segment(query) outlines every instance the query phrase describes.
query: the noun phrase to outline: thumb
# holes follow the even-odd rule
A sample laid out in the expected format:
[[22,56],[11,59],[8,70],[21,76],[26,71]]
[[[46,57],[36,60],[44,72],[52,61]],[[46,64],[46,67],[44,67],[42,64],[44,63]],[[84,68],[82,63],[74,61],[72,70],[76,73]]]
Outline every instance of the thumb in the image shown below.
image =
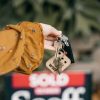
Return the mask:
[[55,35],[56,36],[61,36],[62,35],[62,31],[59,31],[53,27],[52,26],[51,34]]

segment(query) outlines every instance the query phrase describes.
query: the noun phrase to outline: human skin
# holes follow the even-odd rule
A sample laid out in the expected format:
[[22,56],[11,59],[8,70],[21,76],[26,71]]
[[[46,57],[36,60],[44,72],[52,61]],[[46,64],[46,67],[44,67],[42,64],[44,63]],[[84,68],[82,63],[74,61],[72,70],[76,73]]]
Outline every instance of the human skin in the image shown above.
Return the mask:
[[53,45],[55,40],[57,40],[57,37],[61,37],[62,33],[63,32],[56,29],[52,26],[47,24],[41,23],[40,23],[42,27],[43,31],[44,39],[44,49],[52,50],[55,51],[55,49],[54,45]]

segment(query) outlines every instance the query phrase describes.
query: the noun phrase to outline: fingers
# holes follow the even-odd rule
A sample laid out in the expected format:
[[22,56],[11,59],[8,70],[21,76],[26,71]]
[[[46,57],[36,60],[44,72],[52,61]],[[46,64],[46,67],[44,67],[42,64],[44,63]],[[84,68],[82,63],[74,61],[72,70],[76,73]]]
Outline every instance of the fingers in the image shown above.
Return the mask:
[[54,42],[52,41],[45,40],[44,43],[44,49],[46,49],[50,50],[55,51]]
[[40,23],[43,29],[43,33],[45,37],[50,35],[58,37],[59,35],[59,38],[62,34],[62,31],[59,31],[50,25],[42,23]]
[[56,32],[52,30],[50,34],[45,38],[46,40],[55,41],[57,40],[57,38],[62,36],[62,31],[56,31]]
[[62,33],[62,31],[58,31],[58,30],[51,26],[52,27],[51,31],[51,35],[52,33],[53,35],[61,37]]
[[56,41],[57,40],[57,36],[51,35],[48,36],[44,39],[51,41]]
[[55,51],[55,48],[52,46],[46,46],[45,49],[53,51]]

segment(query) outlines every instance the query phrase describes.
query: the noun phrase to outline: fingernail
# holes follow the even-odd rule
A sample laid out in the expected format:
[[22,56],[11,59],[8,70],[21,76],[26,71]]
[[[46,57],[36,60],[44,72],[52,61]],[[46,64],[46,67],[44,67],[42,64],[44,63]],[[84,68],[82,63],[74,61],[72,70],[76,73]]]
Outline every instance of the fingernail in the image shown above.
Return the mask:
[[62,33],[62,31],[58,31],[60,32],[61,35]]
[[62,31],[59,31],[60,35],[61,37],[62,35]]

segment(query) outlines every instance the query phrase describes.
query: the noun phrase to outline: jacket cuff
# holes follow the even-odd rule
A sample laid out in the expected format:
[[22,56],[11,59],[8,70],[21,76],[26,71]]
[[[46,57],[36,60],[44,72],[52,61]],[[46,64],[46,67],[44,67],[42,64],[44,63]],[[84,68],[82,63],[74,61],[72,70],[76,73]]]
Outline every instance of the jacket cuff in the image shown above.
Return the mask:
[[22,71],[22,73],[31,74],[41,63],[43,58],[44,52],[44,38],[41,24],[36,22],[35,23],[29,22],[24,22],[20,23],[20,26],[24,29],[25,35],[24,54],[22,55],[21,62],[19,67]]

